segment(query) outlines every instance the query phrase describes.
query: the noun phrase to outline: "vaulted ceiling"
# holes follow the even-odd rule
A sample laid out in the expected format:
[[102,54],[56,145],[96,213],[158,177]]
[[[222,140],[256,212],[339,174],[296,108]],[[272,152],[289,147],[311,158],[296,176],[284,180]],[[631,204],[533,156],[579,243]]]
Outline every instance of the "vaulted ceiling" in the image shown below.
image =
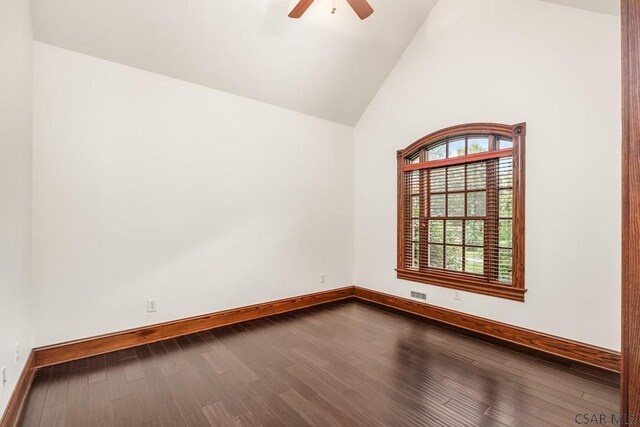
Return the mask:
[[548,2],[555,3],[572,7],[579,8],[596,12],[613,15],[620,15],[620,0],[543,0]]
[[[361,22],[345,0],[316,0],[300,20],[288,19],[287,14],[296,2],[291,0],[32,0],[32,13],[36,40],[75,51],[273,104],[348,125],[354,125],[388,75],[437,0],[368,0],[375,10],[374,15]],[[617,0],[546,0],[614,14]],[[337,7],[336,15],[330,13],[334,1]]]

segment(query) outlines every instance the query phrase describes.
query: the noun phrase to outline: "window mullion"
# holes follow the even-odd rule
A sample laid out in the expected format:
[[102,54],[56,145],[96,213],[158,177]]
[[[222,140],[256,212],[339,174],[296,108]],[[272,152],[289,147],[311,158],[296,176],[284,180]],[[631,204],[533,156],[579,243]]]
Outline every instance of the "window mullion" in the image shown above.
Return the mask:
[[[464,193],[463,206],[462,233],[462,239],[461,243],[462,247],[462,272],[466,272],[466,218],[468,213],[467,206],[468,194],[467,169],[467,164],[463,164],[463,171]],[[465,150],[468,152],[468,137]]]
[[[419,190],[420,200],[419,225],[419,255],[418,270],[425,270],[428,266],[428,259],[429,255],[428,250],[428,223],[426,220],[429,210],[429,196],[430,182],[429,184],[430,171],[421,169],[419,178],[420,180],[420,186]],[[426,150],[421,150],[420,155],[420,161],[426,161]]]
[[[489,280],[497,280],[498,276],[498,271],[497,267],[498,261],[498,198],[498,186],[497,167],[499,163],[499,159],[493,159],[486,162],[486,212],[484,229],[485,231],[485,248],[484,267],[485,273]],[[493,150],[497,149],[497,142],[495,136],[490,136],[489,141],[489,150]]]
[[[448,207],[449,194],[448,190],[449,186],[448,177],[449,173],[448,168],[444,168],[444,199],[445,203],[444,205],[443,228],[443,260],[442,265],[444,270],[448,269],[447,268],[447,231]],[[448,148],[447,149],[447,157],[449,157]]]

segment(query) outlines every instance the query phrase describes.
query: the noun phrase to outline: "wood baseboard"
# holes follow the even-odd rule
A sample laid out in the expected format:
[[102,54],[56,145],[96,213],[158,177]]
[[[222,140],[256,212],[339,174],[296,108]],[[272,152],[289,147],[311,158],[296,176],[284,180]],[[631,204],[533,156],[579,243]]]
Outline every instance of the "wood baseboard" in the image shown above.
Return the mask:
[[37,368],[56,364],[154,342],[254,319],[287,312],[352,297],[353,293],[353,286],[346,287],[247,306],[139,328],[38,348],[34,349],[35,359],[35,364]]
[[518,327],[471,315],[367,289],[355,286],[354,291],[354,297],[358,299],[423,317],[488,337],[547,354],[556,357],[586,364],[614,372],[621,372],[621,356],[618,352]]
[[344,299],[355,298],[423,317],[493,339],[499,342],[513,344],[523,349],[529,349],[558,358],[571,360],[615,372],[621,372],[621,356],[618,352],[563,338],[534,331],[455,311],[355,286],[347,287],[242,307],[169,322],[34,349],[34,367],[38,368],[136,346],[214,328]]
[[279,314],[340,300],[353,298],[366,302],[425,318],[479,335],[487,339],[516,346],[521,349],[528,349],[558,358],[579,362],[614,372],[621,372],[621,356],[618,352],[546,334],[443,308],[355,286],[348,286],[342,288],[252,305],[164,323],[34,349],[30,354],[25,366],[0,423],[0,427],[13,427],[17,425],[36,371],[38,368],[110,352],[263,317]]
[[34,352],[31,351],[20,376],[2,417],[0,420],[0,427],[16,427],[25,404],[32,384],[36,369],[35,364]]

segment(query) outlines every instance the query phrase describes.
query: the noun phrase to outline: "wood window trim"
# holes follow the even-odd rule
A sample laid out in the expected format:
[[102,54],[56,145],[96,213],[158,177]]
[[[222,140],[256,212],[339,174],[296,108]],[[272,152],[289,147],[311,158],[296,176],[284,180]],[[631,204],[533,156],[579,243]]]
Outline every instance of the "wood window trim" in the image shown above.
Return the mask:
[[[524,269],[525,239],[525,148],[526,123],[511,125],[492,123],[471,123],[449,127],[429,134],[397,152],[397,278],[517,301],[524,302],[526,290]],[[511,154],[513,158],[513,203],[512,282],[509,286],[467,274],[444,271],[418,271],[405,268],[405,215],[404,182],[405,172],[408,171],[466,163],[473,160],[484,160],[504,156],[507,150],[496,149],[492,151],[467,155],[462,157],[428,162],[421,156],[419,163],[407,164],[410,156],[434,143],[456,137],[470,135],[492,135],[511,139],[513,143]]]
[[640,160],[640,45],[640,0],[621,0],[622,66],[622,210],[622,238],[621,276],[622,288],[621,302],[622,310],[622,344],[621,413],[629,422],[640,415],[640,335],[637,331],[640,327]]

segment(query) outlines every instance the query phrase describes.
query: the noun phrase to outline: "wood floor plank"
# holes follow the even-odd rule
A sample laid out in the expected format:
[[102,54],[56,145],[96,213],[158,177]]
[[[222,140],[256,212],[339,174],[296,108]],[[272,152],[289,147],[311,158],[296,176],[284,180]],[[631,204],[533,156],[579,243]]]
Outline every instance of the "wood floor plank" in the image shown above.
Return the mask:
[[92,356],[94,357],[87,358],[88,372],[88,382],[91,383],[102,381],[107,379],[106,370],[105,359],[105,355]]
[[42,416],[39,426],[44,427],[65,427],[67,424],[66,415],[67,417],[67,407],[66,403],[62,403],[51,406],[45,407]]
[[122,360],[122,364],[125,372],[126,381],[130,382],[138,380],[144,378],[145,374],[143,369],[143,365],[137,355],[136,356],[128,358]]
[[58,365],[53,367],[51,374],[49,377],[49,385],[44,405],[46,407],[57,406],[66,403],[69,383],[68,379],[69,369],[69,363]]
[[127,379],[121,359],[120,355],[117,351],[113,353],[109,353],[105,355],[105,360],[108,390],[109,399],[112,400],[118,399],[129,395],[130,393],[127,383]]
[[619,378],[610,373],[568,362],[550,362],[479,340],[419,319],[394,313],[354,301],[345,301],[247,322],[41,369],[36,373],[20,426],[76,426],[361,426],[554,426],[575,425],[575,413],[615,413],[619,405]]
[[225,407],[223,402],[218,401],[204,407],[203,406],[203,411],[207,419],[212,426],[229,426],[234,425],[234,421],[232,416],[228,413]]
[[167,376],[166,379],[172,398],[176,405],[181,417],[187,425],[196,427],[199,426],[208,426],[209,424],[200,405],[199,405],[186,384],[183,376],[178,373]]
[[280,395],[282,399],[306,421],[313,426],[330,426],[335,424],[330,414],[323,414],[317,410],[315,406],[294,390],[290,390]]
[[22,421],[22,425],[27,427],[38,426],[40,422],[49,385],[49,377],[51,373],[51,368],[49,367],[36,372],[29,394],[28,400],[25,405],[23,417]]
[[67,402],[70,404],[82,404],[86,402],[88,398],[88,388],[89,384],[88,379],[88,368],[81,368],[83,369],[70,370],[68,378],[68,383],[69,381],[67,396]]

